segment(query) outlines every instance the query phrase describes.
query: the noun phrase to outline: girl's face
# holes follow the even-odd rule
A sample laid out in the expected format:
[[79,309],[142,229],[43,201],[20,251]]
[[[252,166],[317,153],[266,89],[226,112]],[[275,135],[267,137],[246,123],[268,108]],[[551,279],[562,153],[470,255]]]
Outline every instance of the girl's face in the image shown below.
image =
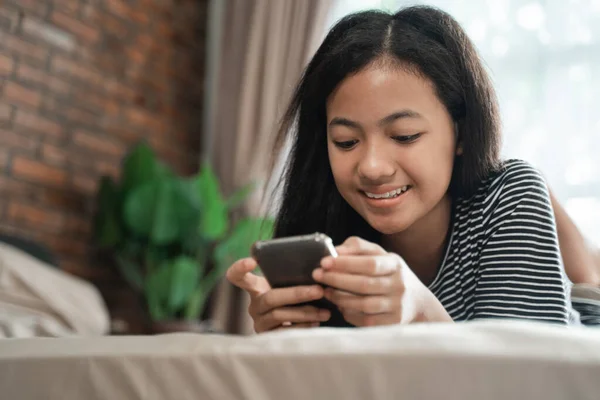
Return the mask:
[[403,232],[434,210],[446,198],[457,148],[453,122],[447,110],[437,97],[432,82],[400,68],[370,66],[358,73],[345,79],[327,99],[327,128],[329,160],[337,188],[344,199],[376,230],[387,235]]

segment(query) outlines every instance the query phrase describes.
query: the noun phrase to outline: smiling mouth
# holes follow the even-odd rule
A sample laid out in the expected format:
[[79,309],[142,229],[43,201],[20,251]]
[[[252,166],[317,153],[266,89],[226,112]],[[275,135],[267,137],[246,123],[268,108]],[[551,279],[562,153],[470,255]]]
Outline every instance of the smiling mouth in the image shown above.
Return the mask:
[[406,192],[411,189],[411,185],[406,185],[391,191],[384,193],[377,194],[364,191],[363,192],[364,195],[370,199],[377,200],[381,200],[390,199],[398,197]]

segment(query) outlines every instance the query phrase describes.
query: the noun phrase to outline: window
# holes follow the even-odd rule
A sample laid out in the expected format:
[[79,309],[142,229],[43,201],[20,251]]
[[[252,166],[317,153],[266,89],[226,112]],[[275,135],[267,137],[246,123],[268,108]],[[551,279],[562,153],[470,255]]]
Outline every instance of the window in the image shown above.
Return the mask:
[[395,10],[403,6],[421,4],[436,6],[450,13],[460,22],[476,45],[488,68],[497,90],[503,122],[503,156],[507,158],[523,158],[541,170],[558,198],[587,238],[600,247],[600,0],[553,0],[539,1],[517,0],[488,0],[484,1],[456,0],[409,1],[397,0],[339,0],[335,5],[329,19],[330,26],[341,17],[351,12],[373,8]]

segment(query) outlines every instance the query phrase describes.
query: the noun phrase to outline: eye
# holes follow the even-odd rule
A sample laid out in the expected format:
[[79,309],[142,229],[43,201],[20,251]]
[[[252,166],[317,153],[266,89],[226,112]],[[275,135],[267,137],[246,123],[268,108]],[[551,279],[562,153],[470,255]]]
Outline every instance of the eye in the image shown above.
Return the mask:
[[399,143],[404,144],[408,144],[413,142],[417,140],[421,135],[421,133],[416,133],[418,134],[408,135],[394,136],[393,139]]
[[355,146],[358,142],[358,140],[350,140],[346,141],[334,141],[335,146],[343,150],[349,150]]

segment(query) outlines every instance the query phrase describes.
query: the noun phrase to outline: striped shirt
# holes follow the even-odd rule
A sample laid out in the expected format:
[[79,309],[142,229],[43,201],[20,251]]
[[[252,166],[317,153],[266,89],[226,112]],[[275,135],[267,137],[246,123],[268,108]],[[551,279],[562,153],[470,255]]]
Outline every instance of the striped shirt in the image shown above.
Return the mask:
[[436,277],[429,287],[455,321],[461,321],[488,318],[499,318],[524,319],[563,324],[567,324],[572,314],[572,306],[570,302],[570,285],[563,268],[559,249],[554,217],[547,188],[539,172],[522,160],[507,160],[502,168],[485,179],[475,194],[467,199],[455,199],[450,234],[443,261]]

